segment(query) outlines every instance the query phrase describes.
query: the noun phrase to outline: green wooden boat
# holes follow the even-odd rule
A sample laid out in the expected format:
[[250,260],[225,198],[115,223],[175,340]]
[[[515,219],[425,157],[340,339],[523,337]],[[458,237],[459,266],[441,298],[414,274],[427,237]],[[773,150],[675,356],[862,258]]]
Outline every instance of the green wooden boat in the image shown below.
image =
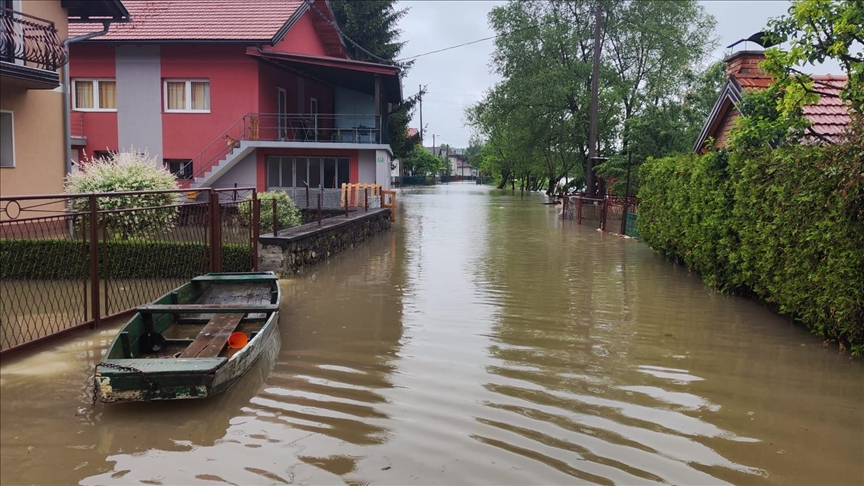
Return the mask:
[[149,305],[138,307],[135,314],[120,330],[110,346],[106,357],[96,368],[96,394],[104,403],[199,398],[211,396],[226,390],[238,380],[269,347],[279,346],[276,338],[280,295],[277,277],[272,271],[247,273],[213,273],[193,278],[190,282],[164,295]]

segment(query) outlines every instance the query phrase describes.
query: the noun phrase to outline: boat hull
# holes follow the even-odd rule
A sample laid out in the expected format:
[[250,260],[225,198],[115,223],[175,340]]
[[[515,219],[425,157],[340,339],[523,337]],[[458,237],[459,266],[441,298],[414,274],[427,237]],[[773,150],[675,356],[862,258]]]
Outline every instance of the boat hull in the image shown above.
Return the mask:
[[[162,358],[134,359],[106,359],[96,367],[96,392],[100,402],[109,403],[206,398],[225,391],[235,384],[258,359],[266,353],[277,354],[280,341],[277,329],[279,312],[275,311],[269,314],[263,325],[244,347],[232,353],[230,357]],[[122,346],[115,342],[111,346]],[[130,322],[136,320],[137,314]]]

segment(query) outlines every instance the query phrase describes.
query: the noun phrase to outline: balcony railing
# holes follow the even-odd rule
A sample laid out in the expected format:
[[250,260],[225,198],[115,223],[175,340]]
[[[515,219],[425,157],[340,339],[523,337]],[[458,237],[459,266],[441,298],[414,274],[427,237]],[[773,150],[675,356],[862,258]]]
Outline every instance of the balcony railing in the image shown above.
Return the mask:
[[53,22],[6,8],[0,8],[0,60],[8,62],[23,61],[29,66],[50,71],[55,71],[68,62],[68,54],[58,34]]
[[379,144],[382,140],[381,116],[360,114],[270,114],[247,113],[189,161],[193,168],[192,175],[193,180],[204,176],[208,170],[225,158],[236,148],[240,147],[242,141],[296,142],[319,143]]
[[245,117],[248,140],[299,142],[346,143],[363,143],[376,144],[381,142],[380,123],[376,123],[380,117],[373,115],[345,114],[334,115],[326,114],[249,114]]

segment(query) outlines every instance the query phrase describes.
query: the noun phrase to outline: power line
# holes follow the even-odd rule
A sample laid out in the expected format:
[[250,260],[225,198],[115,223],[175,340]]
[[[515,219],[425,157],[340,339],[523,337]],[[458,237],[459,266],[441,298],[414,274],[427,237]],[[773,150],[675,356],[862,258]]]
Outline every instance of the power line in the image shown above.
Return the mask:
[[313,9],[317,14],[336,30],[339,35],[352,44],[358,49],[375,59],[384,63],[391,64],[395,64],[395,62],[381,57],[371,52],[360,45],[344,33],[334,21],[330,19],[314,5],[313,0],[305,0],[307,5]]

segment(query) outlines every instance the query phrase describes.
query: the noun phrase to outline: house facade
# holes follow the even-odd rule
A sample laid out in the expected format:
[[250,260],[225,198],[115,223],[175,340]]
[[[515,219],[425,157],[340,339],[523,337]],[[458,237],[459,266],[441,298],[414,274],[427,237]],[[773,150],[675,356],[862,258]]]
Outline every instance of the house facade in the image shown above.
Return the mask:
[[85,21],[115,22],[128,20],[128,14],[120,1],[105,0],[96,2],[63,0],[1,0],[0,5],[0,196],[13,196],[62,193],[66,171],[63,81],[61,74],[68,61],[68,51],[66,45],[70,23]]
[[101,155],[104,151],[133,150],[155,156],[176,175],[182,188],[253,186],[260,191],[282,189],[296,197],[307,187],[333,195],[343,183],[377,183],[389,189],[392,153],[386,136],[387,109],[402,100],[399,72],[396,66],[350,60],[326,0],[263,0],[252,2],[237,0],[152,0],[125,2],[134,21],[111,30],[110,34],[74,45],[70,51],[72,138],[74,148],[81,159]]
[[[705,153],[710,150],[725,147],[735,119],[741,116],[738,106],[746,92],[763,90],[772,84],[772,78],[758,67],[765,58],[763,51],[752,51],[744,50],[732,54],[725,59],[727,66],[727,80],[693,147],[695,153]],[[811,123],[806,136],[808,140],[832,142],[842,135],[850,122],[849,112],[839,95],[847,81],[847,76],[829,75],[813,75],[814,88],[820,95],[819,101],[814,104],[803,106],[803,115]],[[707,146],[708,140],[713,140],[713,146]]]

